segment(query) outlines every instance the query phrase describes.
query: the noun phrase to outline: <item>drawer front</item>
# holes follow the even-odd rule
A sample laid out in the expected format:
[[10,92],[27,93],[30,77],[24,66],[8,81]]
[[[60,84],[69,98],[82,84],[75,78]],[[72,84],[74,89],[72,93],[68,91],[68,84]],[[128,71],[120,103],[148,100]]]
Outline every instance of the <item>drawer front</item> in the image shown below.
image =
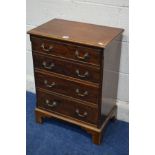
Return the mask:
[[53,57],[49,58],[48,56],[36,54],[34,52],[33,56],[34,62],[34,67],[40,69],[61,74],[69,76],[83,80],[89,81],[97,83],[101,82],[100,81],[100,69],[84,65],[67,61],[57,59]]
[[36,87],[38,87],[49,90],[53,92],[54,92],[69,96],[86,101],[97,104],[98,103],[99,95],[99,88],[91,85],[87,85],[82,83],[76,82],[66,79],[58,77],[53,75],[49,75],[42,73],[40,73],[36,72],[35,75],[36,83]]
[[71,44],[55,41],[50,40],[41,38],[33,37],[31,37],[32,45],[32,50],[35,51],[48,54],[53,56],[57,56],[61,57],[78,61],[86,63],[88,63],[100,66],[100,61],[101,57],[100,54],[101,50],[100,49],[84,47],[80,46],[77,46],[73,44]]
[[84,105],[80,104],[80,103],[68,100],[53,94],[49,94],[39,90],[37,90],[37,106],[46,110],[55,112],[69,116],[92,124],[97,124],[97,120],[98,116],[97,110],[98,109],[94,108]]

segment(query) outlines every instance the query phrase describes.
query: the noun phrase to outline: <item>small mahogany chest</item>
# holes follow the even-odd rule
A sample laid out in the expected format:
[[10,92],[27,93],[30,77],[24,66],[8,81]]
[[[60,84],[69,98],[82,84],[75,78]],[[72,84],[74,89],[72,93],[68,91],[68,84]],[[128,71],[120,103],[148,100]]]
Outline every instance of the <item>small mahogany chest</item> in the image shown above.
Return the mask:
[[34,66],[35,83],[37,100],[35,112],[36,116],[36,120],[38,123],[42,123],[44,117],[51,117],[77,125],[84,129],[92,135],[93,142],[96,144],[100,144],[103,131],[109,120],[116,117],[117,108],[116,104],[104,101],[104,97],[106,96],[108,89],[112,89],[112,96],[116,98],[117,90],[117,79],[115,83],[113,78],[111,82],[108,74],[106,74],[106,62],[114,66],[119,64],[114,64],[116,61],[108,62],[110,57],[119,58],[120,48],[116,44],[121,44],[121,36],[123,29],[109,27],[83,23],[70,21],[59,19],[54,19],[40,26],[29,31],[32,47],[32,51]]

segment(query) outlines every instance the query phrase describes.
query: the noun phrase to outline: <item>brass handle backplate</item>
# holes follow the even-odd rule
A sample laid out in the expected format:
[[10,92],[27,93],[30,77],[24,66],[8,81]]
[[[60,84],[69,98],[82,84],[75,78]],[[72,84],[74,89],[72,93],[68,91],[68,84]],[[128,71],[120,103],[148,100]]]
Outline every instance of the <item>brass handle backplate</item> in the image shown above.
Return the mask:
[[43,51],[48,52],[52,50],[53,48],[53,46],[51,44],[48,48],[46,47],[45,49],[45,45],[46,44],[42,43],[41,47]]
[[81,78],[85,78],[89,76],[89,72],[87,70],[83,75],[79,73],[81,72],[77,69],[76,72],[77,76]]
[[55,65],[56,64],[52,63],[51,64],[47,66],[47,64],[44,60],[42,64],[45,69],[52,69]]
[[84,97],[88,95],[88,91],[84,91],[84,93],[80,93],[79,89],[78,88],[75,90],[78,96]]
[[86,60],[89,56],[89,55],[90,54],[86,53],[82,56],[79,55],[79,51],[77,50],[75,51],[75,55],[78,59],[82,60]]
[[86,111],[82,114],[80,114],[79,109],[75,109],[77,110],[75,111],[77,115],[78,116],[82,118],[84,118],[88,116],[88,113]]
[[44,83],[46,87],[51,88],[57,84],[54,82],[53,82],[50,84],[49,85],[47,80],[44,80]]
[[53,108],[54,106],[55,108],[58,104],[58,102],[57,101],[53,101],[51,102],[47,99],[46,98],[45,103],[46,105]]

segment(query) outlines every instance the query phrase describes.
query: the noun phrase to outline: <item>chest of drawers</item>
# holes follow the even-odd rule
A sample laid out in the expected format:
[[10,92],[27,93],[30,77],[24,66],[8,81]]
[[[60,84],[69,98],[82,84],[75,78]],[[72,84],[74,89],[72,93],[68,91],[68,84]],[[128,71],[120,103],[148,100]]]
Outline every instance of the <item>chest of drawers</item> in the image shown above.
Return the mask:
[[[96,144],[100,144],[102,135],[105,127],[111,119],[116,117],[117,107],[115,103],[105,102],[104,97],[109,89],[112,89],[109,94],[112,92],[114,98],[116,95],[117,82],[110,81],[111,78],[106,73],[106,63],[114,65],[119,65],[114,62],[108,62],[110,57],[117,53],[120,49],[117,43],[120,44],[121,34],[123,29],[95,25],[58,19],[54,19],[40,26],[29,31],[32,47],[32,51],[34,66],[35,83],[37,100],[35,112],[36,116],[36,120],[38,123],[42,123],[44,117],[54,118],[68,122],[79,126],[92,135],[93,142]],[[118,53],[116,58],[119,58]]]

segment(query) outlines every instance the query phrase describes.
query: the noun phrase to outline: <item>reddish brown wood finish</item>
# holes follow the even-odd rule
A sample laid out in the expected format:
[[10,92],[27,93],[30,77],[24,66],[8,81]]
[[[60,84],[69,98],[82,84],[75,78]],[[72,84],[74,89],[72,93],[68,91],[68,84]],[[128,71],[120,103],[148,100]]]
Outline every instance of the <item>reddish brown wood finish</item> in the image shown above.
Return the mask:
[[[99,83],[100,81],[100,69],[94,67],[88,66],[78,63],[74,63],[70,61],[58,59],[58,58],[51,57],[34,53],[33,56],[34,64],[34,68],[37,69],[45,70],[51,72],[51,73],[54,72],[56,73],[65,75],[80,79],[92,82]],[[47,65],[43,65],[43,63],[45,64]]]
[[51,74],[44,73],[38,72],[36,71],[35,75],[36,81],[36,86],[39,88],[41,88],[49,90],[52,92],[56,92],[57,93],[62,94],[73,97],[79,99],[83,101],[87,101],[92,103],[94,104],[98,104],[99,96],[99,87],[90,85],[87,85],[80,82],[75,82],[75,80],[70,80],[63,78],[62,77]]
[[[52,117],[78,125],[92,135],[93,144],[101,144],[102,133],[110,119],[116,118],[117,108],[115,103],[109,103],[104,100],[108,91],[111,89],[110,87],[116,88],[108,94],[116,98],[117,90],[117,80],[113,79],[107,75],[106,70],[107,60],[108,62],[110,57],[113,57],[112,53],[115,53],[116,57],[120,58],[120,46],[115,47],[116,43],[113,43],[117,40],[121,40],[120,36],[123,31],[123,29],[109,27],[63,20],[58,19],[54,19],[28,32],[30,35],[32,46],[32,50],[34,66],[34,71],[36,88],[37,102],[37,107],[35,110],[36,118],[36,122],[42,123],[44,117]],[[119,68],[119,64],[113,64],[118,68]],[[107,90],[105,88],[108,86]]]
[[68,98],[62,98],[64,97],[55,94],[49,93],[43,91],[37,90],[37,107],[40,108],[50,111],[58,113],[65,115],[70,116],[77,119],[93,124],[96,124],[98,119],[98,113],[96,108],[92,108],[92,107],[86,105],[84,106],[81,104],[72,100],[66,99]]
[[31,39],[32,45],[32,50],[38,52],[50,55],[52,56],[56,56],[70,60],[77,61],[78,61],[82,63],[86,63],[98,66],[100,65],[100,55],[101,49],[85,47],[69,43],[59,42],[61,41],[56,41],[44,38],[34,37],[32,35]]

